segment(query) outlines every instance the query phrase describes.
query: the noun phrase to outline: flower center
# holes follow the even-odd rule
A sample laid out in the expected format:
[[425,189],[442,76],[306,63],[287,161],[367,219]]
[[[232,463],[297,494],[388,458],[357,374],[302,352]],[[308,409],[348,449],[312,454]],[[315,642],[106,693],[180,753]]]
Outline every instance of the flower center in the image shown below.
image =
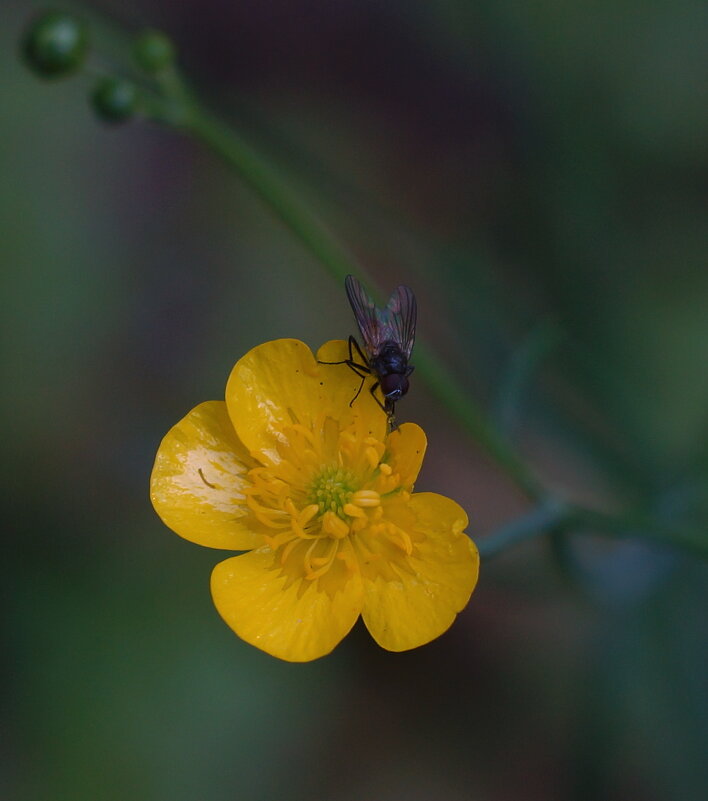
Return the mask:
[[319,472],[311,483],[307,493],[309,503],[313,504],[318,506],[320,514],[330,510],[340,517],[344,516],[344,508],[348,503],[354,491],[355,478],[351,471],[337,465],[338,466],[326,466]]
[[386,444],[355,428],[341,430],[328,418],[309,428],[295,422],[285,428],[283,440],[277,448],[281,459],[272,465],[259,465],[248,470],[252,485],[243,489],[246,504],[257,521],[266,529],[262,531],[266,544],[276,553],[276,557],[291,582],[303,578],[309,581],[322,578],[334,593],[346,574],[359,569],[359,557],[363,558],[367,565],[379,560],[383,551],[392,547],[409,554],[413,551],[409,533],[386,519],[385,499],[404,491],[399,474],[383,460]]

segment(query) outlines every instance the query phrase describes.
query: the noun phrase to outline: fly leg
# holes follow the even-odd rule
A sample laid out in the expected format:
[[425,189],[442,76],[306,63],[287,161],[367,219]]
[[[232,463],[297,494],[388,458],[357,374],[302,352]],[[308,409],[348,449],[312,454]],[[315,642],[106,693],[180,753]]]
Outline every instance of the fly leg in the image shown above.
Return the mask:
[[[335,362],[329,362],[319,361],[320,364],[331,365],[346,364],[357,376],[361,378],[361,382],[355,395],[348,405],[351,407],[360,394],[367,376],[371,374],[371,370],[368,364],[368,361],[362,351],[355,338],[350,335],[348,341],[349,358]],[[357,356],[361,359],[363,363],[357,362],[354,357],[354,348],[357,352]],[[379,386],[377,381],[374,388]]]
[[[371,370],[367,367],[357,364],[350,359],[343,362],[347,364],[354,373],[361,378],[361,382],[354,396],[348,405],[351,407],[360,394],[367,376],[371,374]],[[375,383],[374,388],[378,386],[378,382]]]
[[349,349],[349,360],[353,362],[353,348],[356,348],[357,354],[361,360],[363,364],[367,366],[367,369],[371,372],[369,365],[369,361],[367,357],[363,352],[356,339],[350,334],[348,341]]
[[[393,410],[393,406],[391,401],[386,400],[386,405],[383,404],[375,394],[380,385],[380,381],[376,381],[370,388],[370,392],[372,396],[381,409],[386,413],[388,417],[392,416]],[[391,402],[391,408],[387,405]]]
[[[348,405],[351,407],[360,394],[364,384],[366,376],[364,373],[361,377],[361,382],[358,388],[356,393]],[[355,368],[350,365],[355,372],[357,372],[357,375],[361,375],[355,369]]]
[[[332,365],[346,364],[348,366],[356,372],[358,369],[364,371],[369,375],[371,371],[366,358],[354,337],[350,334],[348,344],[349,355],[347,359],[334,362],[318,361],[319,364]],[[354,347],[356,349],[358,356],[363,363],[356,362],[354,358]]]

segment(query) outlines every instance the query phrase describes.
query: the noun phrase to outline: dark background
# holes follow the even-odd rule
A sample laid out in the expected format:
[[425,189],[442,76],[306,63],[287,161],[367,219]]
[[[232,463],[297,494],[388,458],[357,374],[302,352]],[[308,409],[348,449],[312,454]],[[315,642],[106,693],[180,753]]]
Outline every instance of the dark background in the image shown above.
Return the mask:
[[[3,0],[0,31],[0,225],[4,538],[2,582],[5,623],[0,794],[13,799],[212,801],[327,798],[336,801],[417,799],[702,801],[708,792],[707,588],[705,563],[681,552],[577,532],[569,549],[537,540],[483,565],[479,587],[451,631],[426,648],[400,655],[381,652],[360,626],[326,659],[302,666],[282,663],[240,642],[218,618],[207,591],[210,569],[223,555],[182,541],[162,525],[148,503],[148,478],[159,439],[194,404],[221,397],[231,365],[253,345],[278,337],[298,337],[313,345],[350,334],[353,322],[342,290],[214,155],[172,131],[137,122],[114,130],[94,120],[86,102],[90,79],[39,82],[17,60],[17,41],[36,4]],[[470,394],[503,421],[546,485],[603,508],[639,505],[669,523],[708,524],[708,228],[706,218],[708,163],[708,13],[699,0],[597,3],[329,0],[116,1],[88,7],[116,13],[129,28],[162,27],[179,43],[181,64],[203,98],[271,158],[346,243],[384,291],[404,281],[419,295],[420,331]],[[424,425],[431,445],[418,488],[443,492],[466,506],[477,541],[527,508],[521,495],[417,377],[399,415]],[[550,330],[554,346],[533,376],[528,356]]]

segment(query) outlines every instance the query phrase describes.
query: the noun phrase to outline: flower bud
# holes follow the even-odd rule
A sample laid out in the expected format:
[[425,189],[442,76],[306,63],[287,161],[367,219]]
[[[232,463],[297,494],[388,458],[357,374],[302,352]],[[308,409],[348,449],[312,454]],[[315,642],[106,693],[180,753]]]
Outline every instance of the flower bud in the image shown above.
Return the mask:
[[174,65],[175,59],[175,47],[171,39],[160,31],[148,29],[139,34],[134,44],[133,55],[139,67],[149,74],[156,74]]
[[138,94],[137,87],[130,81],[121,78],[107,77],[100,80],[93,90],[91,97],[91,103],[94,111],[100,119],[108,122],[117,123],[126,121],[133,116],[137,108]]
[[73,15],[61,12],[46,12],[33,20],[26,30],[22,44],[22,51],[26,64],[38,75],[48,78],[59,78],[70,74],[80,68],[85,60],[89,43],[88,31],[85,23]]

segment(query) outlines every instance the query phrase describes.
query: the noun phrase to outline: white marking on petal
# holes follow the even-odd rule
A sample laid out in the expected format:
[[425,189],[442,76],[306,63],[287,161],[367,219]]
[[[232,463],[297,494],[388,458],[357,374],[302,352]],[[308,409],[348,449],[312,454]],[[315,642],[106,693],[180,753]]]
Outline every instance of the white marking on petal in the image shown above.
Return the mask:
[[246,468],[238,459],[235,454],[229,451],[218,451],[202,447],[196,447],[177,455],[184,469],[173,477],[173,485],[190,493],[198,500],[208,505],[217,511],[229,513],[239,516],[245,512],[241,502],[244,497],[241,490],[247,482],[245,476]]

